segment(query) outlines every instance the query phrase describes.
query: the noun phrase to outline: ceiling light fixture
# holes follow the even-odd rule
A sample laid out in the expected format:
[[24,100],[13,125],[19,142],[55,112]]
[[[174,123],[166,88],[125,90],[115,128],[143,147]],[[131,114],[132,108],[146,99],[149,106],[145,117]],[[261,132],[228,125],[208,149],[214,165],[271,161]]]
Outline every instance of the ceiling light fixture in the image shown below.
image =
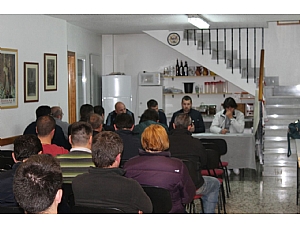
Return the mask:
[[207,29],[211,26],[201,18],[198,16],[189,16],[188,18],[188,22],[192,24],[200,29]]

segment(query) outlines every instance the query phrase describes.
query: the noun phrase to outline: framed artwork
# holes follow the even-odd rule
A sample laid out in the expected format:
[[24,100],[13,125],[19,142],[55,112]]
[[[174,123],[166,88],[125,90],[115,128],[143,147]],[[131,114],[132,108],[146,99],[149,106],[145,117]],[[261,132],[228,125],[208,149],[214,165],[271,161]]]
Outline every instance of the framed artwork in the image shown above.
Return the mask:
[[57,89],[57,54],[53,54],[45,53],[44,56],[44,90],[47,91],[56,91]]
[[38,102],[39,98],[39,65],[38,63],[28,62],[24,62],[24,102]]
[[0,108],[17,108],[18,106],[18,84],[17,86],[18,78],[18,49],[0,48]]

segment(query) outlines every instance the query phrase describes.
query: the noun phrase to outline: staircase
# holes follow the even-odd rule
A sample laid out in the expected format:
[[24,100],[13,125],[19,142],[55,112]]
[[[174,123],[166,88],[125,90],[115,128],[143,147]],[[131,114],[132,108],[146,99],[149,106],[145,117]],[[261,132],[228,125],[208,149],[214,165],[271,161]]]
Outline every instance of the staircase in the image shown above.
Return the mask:
[[289,176],[296,176],[297,159],[295,142],[292,138],[291,143],[292,156],[287,157],[287,149],[288,145],[287,138],[287,134],[288,124],[300,118],[300,93],[295,86],[280,86],[277,85],[273,86],[266,86],[265,89],[266,109],[268,121],[265,124],[264,147],[264,155],[263,176],[282,176],[280,177]]

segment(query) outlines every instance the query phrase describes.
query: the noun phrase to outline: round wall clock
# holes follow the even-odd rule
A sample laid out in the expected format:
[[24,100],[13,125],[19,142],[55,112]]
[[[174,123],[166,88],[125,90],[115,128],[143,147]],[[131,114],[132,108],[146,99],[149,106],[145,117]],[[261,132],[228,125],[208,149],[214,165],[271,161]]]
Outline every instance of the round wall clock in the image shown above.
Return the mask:
[[169,44],[170,45],[175,46],[179,44],[180,42],[180,38],[179,34],[175,33],[170,33],[167,38],[167,40]]

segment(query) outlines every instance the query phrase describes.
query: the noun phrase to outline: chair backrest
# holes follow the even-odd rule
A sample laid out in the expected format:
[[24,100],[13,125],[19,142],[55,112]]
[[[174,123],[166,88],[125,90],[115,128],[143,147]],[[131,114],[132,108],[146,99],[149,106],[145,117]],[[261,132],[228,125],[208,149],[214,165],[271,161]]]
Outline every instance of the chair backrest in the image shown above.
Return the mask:
[[227,145],[226,140],[225,140],[221,138],[201,138],[200,140],[205,148],[210,149],[215,149],[216,147],[211,144],[213,144],[217,146],[218,147],[218,151],[220,154],[221,155],[225,155],[227,152]]
[[167,189],[162,188],[154,186],[142,186],[145,192],[149,197],[151,201],[153,206],[153,210],[152,213],[157,214],[161,214],[168,213],[172,208],[172,201],[170,193]]
[[16,206],[14,207],[0,207],[0,214],[24,214],[24,210],[21,208]]
[[13,164],[15,163],[12,157],[11,152],[10,154],[8,153],[4,153],[4,151],[1,151],[0,154],[0,169],[8,170],[12,168]]
[[108,208],[98,207],[84,206],[80,205],[76,205],[72,207],[71,212],[73,214],[122,214],[125,212],[120,209],[116,208]]
[[197,181],[199,183],[201,173],[200,168],[200,162],[195,162],[191,160],[183,159],[180,160],[185,164],[185,165],[187,168],[192,179],[196,186]]
[[219,168],[220,154],[219,155],[218,151],[211,149],[206,149],[207,155],[207,169],[217,169]]

